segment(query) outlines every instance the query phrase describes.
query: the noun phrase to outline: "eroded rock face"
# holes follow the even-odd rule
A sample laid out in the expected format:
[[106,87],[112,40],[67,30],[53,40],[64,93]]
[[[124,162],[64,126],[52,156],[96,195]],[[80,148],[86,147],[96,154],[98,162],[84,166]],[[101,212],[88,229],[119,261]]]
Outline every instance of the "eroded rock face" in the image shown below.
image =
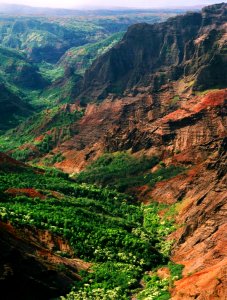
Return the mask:
[[226,86],[227,82],[226,75],[227,71],[226,48],[226,25],[227,19],[226,15],[227,5],[223,3],[204,8],[201,13],[189,13],[185,15],[171,18],[167,22],[152,25],[146,24],[139,24],[131,26],[121,42],[114,47],[108,52],[95,61],[85,74],[84,80],[78,85],[78,90],[79,98],[89,101],[96,99],[105,99],[109,93],[120,95],[133,90],[136,94],[141,91],[141,88],[145,88],[151,92],[158,91],[162,85],[171,81],[175,81],[183,77],[190,77],[192,90],[203,90],[209,88]]
[[60,146],[60,151],[63,151],[66,160],[56,165],[67,172],[77,172],[106,150],[110,152],[128,150],[137,155],[157,155],[167,164],[179,164],[188,167],[188,171],[174,178],[157,184],[152,191],[141,188],[143,199],[146,203],[153,200],[165,203],[173,203],[180,201],[177,205],[178,213],[177,222],[182,226],[170,237],[176,240],[172,256],[172,260],[185,266],[182,279],[176,282],[171,292],[173,300],[188,299],[225,299],[226,293],[226,223],[224,218],[226,209],[227,197],[227,183],[226,172],[227,158],[226,154],[227,144],[226,138],[227,134],[227,105],[227,89],[220,89],[194,95],[188,89],[182,79],[163,85],[159,92],[151,94],[146,91],[136,95],[132,94],[121,98],[114,99],[108,98],[100,104],[89,104],[83,118],[76,124],[74,129],[78,132],[73,138]]
[[[175,283],[175,287],[172,292],[172,299],[225,299],[227,279],[226,280],[227,264],[226,252],[227,226],[226,222],[227,196],[227,188],[226,163],[227,159],[226,148],[226,138],[220,145],[219,149],[214,152],[213,162],[209,160],[204,165],[202,170],[202,176],[198,174],[194,181],[186,192],[183,202],[179,206],[179,213],[177,220],[179,224],[184,224],[184,226],[174,233],[173,238],[177,240],[172,257],[175,262],[186,265],[183,272],[184,278]],[[215,156],[218,162],[214,163]]]
[[[190,165],[203,161],[208,154],[204,145],[216,139],[223,138],[226,134],[226,89],[219,89],[227,86],[226,53],[225,55],[227,41],[226,28],[227,21],[226,17],[227,5],[223,3],[205,8],[199,13],[191,13],[173,18],[161,24],[138,24],[131,27],[126,34],[122,41],[94,62],[90,69],[86,72],[83,82],[78,83],[82,92],[77,99],[82,101],[97,102],[88,104],[84,117],[74,125],[73,129],[74,134],[73,138],[60,145],[58,150],[63,152],[67,160],[55,165],[67,172],[78,172],[90,161],[97,158],[104,151],[112,152],[117,151],[130,150],[134,153],[145,153],[149,155],[155,154],[166,160],[174,155],[177,163],[183,163]],[[205,89],[211,89],[215,87],[220,87],[215,92],[198,92]],[[105,98],[100,104],[96,101]],[[174,153],[181,153],[177,157]]]
[[168,162],[190,165],[204,161],[213,152],[206,145],[215,140],[222,139],[226,134],[227,123],[226,116],[227,89],[211,92],[204,96],[203,95],[193,97],[189,100],[182,98],[178,104],[178,108],[174,112],[170,112],[172,109],[169,103],[171,102],[171,94],[165,92],[152,96],[146,96],[142,95],[135,97],[126,97],[122,99],[112,101],[107,100],[98,105],[96,104],[89,104],[84,116],[79,122],[75,124],[73,129],[76,134],[66,142],[60,145],[55,151],[61,151],[66,159],[62,162],[55,165],[69,173],[77,172],[92,160],[97,158],[103,151],[107,151],[111,152],[129,150],[136,154],[159,155]]

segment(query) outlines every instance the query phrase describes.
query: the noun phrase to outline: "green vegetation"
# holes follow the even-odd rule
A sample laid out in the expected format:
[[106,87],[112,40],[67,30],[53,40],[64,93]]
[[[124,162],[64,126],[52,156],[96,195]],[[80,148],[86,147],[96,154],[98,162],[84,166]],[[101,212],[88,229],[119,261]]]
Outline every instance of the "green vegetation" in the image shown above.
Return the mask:
[[147,299],[152,300],[166,300],[170,299],[169,286],[169,280],[168,278],[162,279],[161,280],[155,272],[153,275],[146,275],[143,277],[143,281],[145,285],[145,289],[142,291],[138,293],[137,298],[139,300],[143,300]]
[[[71,110],[70,105],[59,105],[51,109],[43,110],[42,112],[35,114],[15,129],[9,131],[4,135],[0,136],[0,151],[9,151],[14,150],[12,156],[16,159],[20,160],[25,161],[36,154],[36,155],[49,153],[58,143],[66,140],[71,137],[72,133],[70,127],[73,123],[80,119],[83,115],[83,111],[75,109]],[[25,144],[29,145],[22,148],[20,147]],[[40,137],[38,141],[36,137]]]
[[180,100],[180,96],[179,95],[175,95],[172,99],[171,102],[171,106],[173,106],[177,104]]
[[0,114],[0,133],[3,132],[3,133],[7,130],[14,127],[19,124],[20,121],[25,120],[25,118],[29,116],[32,112],[32,110],[30,106],[18,96],[18,94],[7,85],[4,84],[0,82],[0,105],[1,109]]
[[[150,158],[136,158],[128,153],[105,154],[73,179],[55,169],[34,169],[16,165],[11,168],[4,165],[0,170],[0,221],[9,222],[15,227],[45,230],[66,240],[73,251],[73,256],[92,263],[91,270],[81,272],[82,281],[75,283],[71,293],[61,299],[129,299],[134,294],[138,294],[138,299],[144,299],[158,293],[159,300],[168,298],[169,281],[162,280],[156,275],[149,276],[146,274],[162,265],[168,264],[172,277],[180,276],[181,267],[168,263],[172,242],[165,239],[175,228],[171,210],[163,217],[159,217],[159,211],[165,207],[159,204],[141,205],[131,196],[123,193],[132,188],[147,184],[152,187],[155,183],[172,177],[185,170],[181,167],[167,166],[156,157]],[[52,165],[65,159],[61,152],[52,151],[57,145],[75,134],[73,124],[81,118],[84,112],[71,105],[58,103],[71,103],[75,84],[97,56],[103,54],[120,40],[128,26],[134,23],[143,21],[152,22],[165,19],[168,15],[132,13],[128,15],[92,16],[56,18],[40,17],[0,17],[0,59],[1,105],[13,113],[6,123],[3,112],[1,117],[6,127],[0,128],[4,131],[21,123],[18,127],[11,130],[0,136],[0,151],[11,151],[12,157],[24,161],[48,155],[43,161],[46,165]],[[71,253],[57,251],[56,254],[65,257],[71,257]],[[59,263],[58,270],[64,272],[68,266]],[[143,292],[140,285],[141,278],[147,283]],[[43,196],[33,198],[33,193]],[[21,113],[13,109],[20,107]],[[154,165],[157,170],[151,174]]]
[[[18,172],[9,172],[0,171],[0,179],[1,183],[0,192],[0,219],[5,222],[9,222],[17,227],[27,227],[47,230],[66,239],[74,250],[74,256],[93,263],[92,272],[80,272],[83,280],[75,284],[72,292],[63,299],[129,299],[131,294],[140,291],[139,283],[146,271],[167,263],[170,248],[169,243],[164,238],[175,229],[173,218],[169,218],[168,214],[161,219],[157,213],[166,206],[155,204],[146,206],[135,203],[132,197],[104,187],[99,188],[89,184],[80,184],[73,181],[64,174],[55,170],[49,170],[36,172],[31,169],[18,169]],[[34,198],[15,192],[10,194],[10,188],[34,190],[38,191],[46,199]],[[163,282],[159,280],[158,287],[162,289],[165,287]],[[142,170],[141,161],[135,167]],[[151,162],[144,160],[149,166]],[[65,266],[60,266],[63,271]]]
[[168,268],[169,268],[172,280],[176,280],[177,278],[177,280],[182,278],[182,273],[184,266],[180,264],[176,264],[172,262],[169,262],[168,264]]
[[85,72],[95,59],[100,56],[106,52],[121,40],[124,34],[123,32],[119,32],[119,33],[114,34],[109,37],[108,38],[93,44],[89,44],[75,48],[72,48],[66,52],[64,56],[62,57],[60,61],[60,66],[59,65],[57,69],[58,70],[60,70],[60,67],[67,67],[74,66],[75,72],[78,74],[84,74]]
[[114,11],[109,13],[102,11],[95,11],[97,12],[87,14],[81,13],[72,17],[68,16],[61,17],[35,16],[37,17],[0,15],[0,85],[3,84],[10,95],[10,106],[5,99],[5,93],[0,90],[1,107],[8,106],[0,114],[0,134],[4,133],[8,130],[15,127],[22,122],[33,113],[39,112],[47,108],[52,108],[60,103],[71,103],[75,96],[75,85],[81,78],[81,76],[96,58],[104,53],[118,42],[131,24],[142,22],[154,23],[165,19],[173,13],[165,13],[151,12],[144,14],[139,11]]
[[8,83],[17,87],[23,91],[23,89],[32,89],[36,90],[45,86],[45,82],[40,75],[37,67],[27,60],[26,55],[21,51],[8,48],[0,46],[0,63],[1,69],[0,74],[0,78],[3,82]]
[[128,26],[141,22],[153,23],[166,19],[174,13],[166,13],[152,12],[144,14],[139,11],[113,11],[108,13],[98,12],[91,14],[83,14],[71,17],[70,16],[60,17],[42,17],[16,16],[12,17],[4,16],[0,16],[0,44],[5,47],[20,50],[27,54],[30,60],[36,63],[46,62],[51,64],[56,63],[67,50],[73,47],[78,47],[86,44],[95,43],[104,39],[116,33],[127,30]]
[[149,172],[151,168],[158,164],[159,161],[157,157],[150,158],[144,157],[138,159],[128,153],[124,152],[120,152],[113,154],[105,154],[96,161],[91,164],[86,170],[80,173],[74,178],[79,182],[93,183],[102,186],[108,186],[116,189],[120,191],[124,191],[129,188],[139,186],[146,184],[153,186],[156,182],[171,178],[184,171],[184,168],[175,166],[171,166],[167,167],[161,163],[159,169],[153,173]]
[[166,300],[170,299],[170,295],[169,290],[173,285],[173,282],[182,278],[182,275],[183,265],[175,264],[169,260],[168,265],[164,266],[169,269],[170,273],[170,275],[165,278],[161,279],[158,275],[156,271],[152,272],[152,274],[145,274],[143,277],[142,281],[144,282],[145,288],[137,294],[137,299],[140,300],[150,299],[153,300]]
[[[72,67],[69,72],[65,71],[64,70],[64,75],[60,77],[51,85],[40,94],[38,99],[32,102],[36,107],[41,105],[39,104],[41,104],[45,107],[49,107],[51,108],[57,104],[55,103],[68,103],[72,102],[72,99],[74,99],[74,93],[73,93],[75,86],[76,82],[78,82],[81,78],[81,76],[75,73]],[[53,68],[50,74],[53,76],[58,76],[63,72],[61,67],[57,67],[57,69]],[[55,74],[55,69],[58,75],[52,75]],[[53,77],[52,82],[54,79]]]
[[64,76],[64,68],[63,68],[60,66],[45,62],[43,62],[39,64],[39,70],[43,77],[44,78],[48,81],[52,83],[61,78]]
[[47,166],[52,166],[56,163],[62,162],[65,158],[62,154],[63,153],[58,152],[60,153],[55,154],[52,156],[44,159],[44,164]]

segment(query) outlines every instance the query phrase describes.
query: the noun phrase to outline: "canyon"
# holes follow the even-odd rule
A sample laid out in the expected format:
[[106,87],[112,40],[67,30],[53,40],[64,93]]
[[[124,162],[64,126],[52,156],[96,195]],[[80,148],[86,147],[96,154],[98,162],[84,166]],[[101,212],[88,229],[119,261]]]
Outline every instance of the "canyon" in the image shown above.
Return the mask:
[[[33,162],[35,158],[39,166],[44,166],[46,161],[50,161],[60,153],[62,158],[50,165],[74,178],[106,153],[127,153],[138,159],[142,157],[158,157],[160,163],[149,170],[151,174],[156,172],[163,164],[165,168],[172,166],[181,167],[185,170],[174,177],[157,182],[152,186],[145,184],[131,188],[125,191],[133,195],[138,201],[148,205],[155,203],[173,205],[175,209],[176,230],[169,235],[166,240],[174,240],[170,257],[171,261],[184,266],[182,279],[178,279],[170,286],[171,300],[208,299],[227,299],[226,262],[227,158],[227,11],[227,3],[221,3],[206,7],[200,12],[192,12],[168,19],[166,22],[154,24],[138,24],[130,26],[122,40],[96,59],[86,71],[84,75],[74,81],[70,102],[61,106],[57,112],[30,131],[32,138],[20,144],[20,150],[32,149],[26,163]],[[67,258],[61,258],[63,264],[75,269],[67,276],[57,271],[53,263],[60,259],[51,252],[50,245],[66,252],[71,251],[66,242],[45,232],[29,232],[27,239],[20,230],[0,223],[1,233],[4,238],[1,245],[5,250],[11,240],[11,248],[19,247],[20,260],[25,260],[31,255],[29,246],[35,248],[34,267],[45,273],[45,268],[52,270],[55,284],[51,283],[52,297],[59,284],[64,294],[66,285],[71,284],[73,280],[80,280],[77,270],[86,270],[90,267],[89,262]],[[0,168],[7,171],[17,168],[28,168],[25,162],[19,162],[4,154],[0,154]],[[65,126],[69,135],[65,139],[63,127],[57,128],[53,125],[62,113],[75,116]],[[36,122],[36,116],[15,128],[8,136],[8,140],[15,134],[22,135],[25,128]],[[8,193],[25,194],[45,200],[42,191],[12,190]],[[42,153],[38,146],[47,136],[51,136],[53,143],[52,148]],[[4,278],[0,280],[7,280],[7,272],[13,272],[4,264]],[[20,106],[29,115],[30,106]],[[11,155],[18,150],[12,147],[7,153]],[[20,257],[25,248],[27,255]],[[7,251],[0,257],[3,262]],[[66,75],[61,85],[68,80]],[[42,280],[39,285],[43,286]]]

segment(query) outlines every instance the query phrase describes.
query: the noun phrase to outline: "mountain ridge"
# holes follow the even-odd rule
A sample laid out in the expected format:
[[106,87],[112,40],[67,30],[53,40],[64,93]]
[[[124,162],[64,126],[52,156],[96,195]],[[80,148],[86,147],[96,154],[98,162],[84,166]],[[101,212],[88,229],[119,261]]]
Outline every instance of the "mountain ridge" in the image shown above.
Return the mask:
[[219,39],[225,32],[226,13],[227,5],[224,3],[209,7],[203,9],[201,13],[189,13],[185,15],[174,17],[163,23],[150,25],[146,24],[142,24],[134,25],[129,28],[122,41],[105,54],[96,60],[86,72],[83,80],[78,87],[77,96],[85,101],[94,101],[97,99],[105,99],[109,94],[118,95],[133,91],[136,93],[143,89],[152,92],[159,90],[161,86],[171,81],[175,81],[183,77],[192,77],[189,79],[195,81],[192,85],[192,90],[203,90],[219,84],[223,86],[226,84],[226,61],[225,57],[226,49]]

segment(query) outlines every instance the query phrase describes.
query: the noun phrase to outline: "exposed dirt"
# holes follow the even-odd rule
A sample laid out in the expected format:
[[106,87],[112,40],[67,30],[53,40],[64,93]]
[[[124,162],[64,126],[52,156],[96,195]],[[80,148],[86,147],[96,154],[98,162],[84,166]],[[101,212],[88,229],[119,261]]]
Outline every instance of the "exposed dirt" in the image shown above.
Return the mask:
[[10,188],[8,189],[4,192],[13,196],[22,195],[24,195],[28,197],[35,198],[37,197],[41,199],[45,199],[45,196],[38,191],[32,188],[25,188],[21,189],[17,188]]

